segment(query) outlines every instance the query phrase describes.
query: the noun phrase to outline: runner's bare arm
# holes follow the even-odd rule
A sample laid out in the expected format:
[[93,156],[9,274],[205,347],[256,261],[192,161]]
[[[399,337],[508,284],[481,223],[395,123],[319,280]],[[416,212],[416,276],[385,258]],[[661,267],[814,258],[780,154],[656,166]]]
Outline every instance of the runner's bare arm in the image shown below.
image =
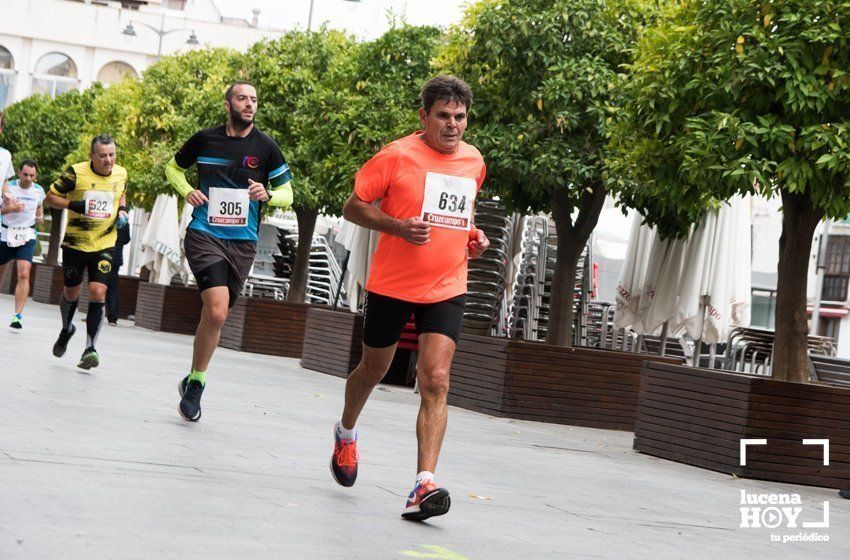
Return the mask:
[[345,219],[359,226],[400,237],[410,243],[417,245],[423,245],[429,242],[430,225],[418,217],[412,217],[402,220],[390,216],[371,204],[361,199],[353,192],[346,202],[343,211],[343,215]]
[[5,214],[21,212],[24,208],[23,203],[14,199],[9,200],[5,201],[2,207],[0,207],[0,214],[5,215]]
[[58,195],[52,192],[48,192],[46,195],[45,202],[49,207],[59,209],[68,209],[70,202],[67,198]]
[[82,215],[86,214],[85,202],[83,200],[71,201],[64,197],[51,192],[46,194],[45,203],[50,207],[62,210],[67,209]]
[[49,207],[62,210],[68,209],[82,215],[85,215],[85,203],[83,200],[71,201],[66,198],[66,195],[76,189],[76,173],[73,166],[67,168],[63,174],[53,183],[46,194],[45,202]]
[[469,239],[468,246],[469,258],[474,259],[482,255],[490,246],[490,242],[483,231],[473,225],[469,233]]
[[122,213],[126,215],[127,214],[126,207],[126,193],[123,193],[119,201],[119,215]]

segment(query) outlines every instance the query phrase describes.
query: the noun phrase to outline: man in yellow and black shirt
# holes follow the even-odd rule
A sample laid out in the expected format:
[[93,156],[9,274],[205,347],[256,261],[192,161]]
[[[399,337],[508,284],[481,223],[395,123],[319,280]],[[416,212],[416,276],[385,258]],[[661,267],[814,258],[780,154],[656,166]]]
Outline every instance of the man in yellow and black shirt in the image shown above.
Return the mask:
[[76,310],[84,272],[88,272],[89,300],[87,318],[87,343],[78,367],[88,370],[99,365],[99,357],[95,345],[103,321],[108,278],[112,267],[112,250],[117,240],[117,229],[127,222],[126,195],[127,170],[115,164],[117,148],[112,137],[102,133],[91,141],[90,160],[72,165],[52,185],[46,199],[48,206],[69,211],[68,221],[62,246],[64,289],[59,303],[63,327],[53,349],[54,356],[60,357],[65,354],[68,342],[76,330],[72,322]]

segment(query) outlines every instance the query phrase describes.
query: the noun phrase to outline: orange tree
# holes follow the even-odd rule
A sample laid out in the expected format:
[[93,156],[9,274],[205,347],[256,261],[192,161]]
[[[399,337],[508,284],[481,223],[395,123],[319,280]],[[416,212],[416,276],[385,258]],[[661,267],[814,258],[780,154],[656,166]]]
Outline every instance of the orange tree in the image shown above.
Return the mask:
[[806,289],[808,264],[814,230],[823,217],[844,218],[850,209],[850,2],[836,0],[719,0],[709,3],[697,0],[683,0],[673,6],[662,24],[647,34],[638,45],[626,97],[628,101],[612,136],[611,181],[617,184],[624,201],[636,208],[667,235],[682,235],[707,205],[739,193],[757,192],[781,197],[783,217],[779,254],[773,377],[802,383],[808,380]]
[[[344,200],[353,188],[354,174],[361,165],[385,144],[414,130],[418,123],[419,89],[431,74],[430,63],[436,53],[442,33],[437,28],[402,25],[394,27],[375,40],[357,44],[338,32],[323,30],[314,33],[292,32],[283,39],[256,45],[249,54],[248,68],[266,100],[266,107],[260,110],[260,123],[281,140],[293,171],[294,209],[299,223],[299,241],[288,300],[304,302],[309,264],[309,250],[318,214],[340,214]],[[275,110],[269,111],[269,104],[275,105]]]
[[[64,171],[66,156],[76,148],[79,136],[104,89],[97,85],[83,92],[71,91],[53,98],[46,95],[33,95],[11,105],[5,112],[4,132],[0,140],[3,146],[11,151],[16,165],[23,159],[28,158],[36,160],[39,166],[39,182],[46,188]],[[49,250],[45,260],[49,264],[56,264],[58,260],[59,239],[62,212],[52,208]]]
[[303,302],[306,298],[309,258],[315,226],[320,213],[339,214],[341,210],[343,181],[335,180],[320,172],[326,169],[329,162],[327,158],[315,158],[314,150],[304,149],[320,140],[313,131],[305,131],[296,124],[299,117],[308,114],[326,124],[333,114],[326,112],[326,108],[316,113],[317,92],[326,88],[335,92],[344,91],[344,85],[340,83],[341,70],[353,45],[353,40],[344,33],[323,28],[316,32],[292,31],[275,40],[265,40],[252,46],[246,59],[248,75],[257,87],[260,100],[260,107],[257,119],[258,125],[278,141],[292,171],[294,200],[293,207],[297,219],[299,237],[288,295],[288,301]]
[[488,189],[501,194],[510,207],[521,212],[551,212],[557,231],[557,258],[552,285],[547,343],[572,345],[573,291],[578,259],[598,220],[608,190],[604,179],[607,129],[623,84],[622,66],[631,60],[631,49],[645,22],[654,16],[656,2],[649,0],[484,0],[468,8],[464,22],[452,32],[450,42],[439,61],[439,66],[469,81],[476,99],[467,136],[483,153],[488,166]]

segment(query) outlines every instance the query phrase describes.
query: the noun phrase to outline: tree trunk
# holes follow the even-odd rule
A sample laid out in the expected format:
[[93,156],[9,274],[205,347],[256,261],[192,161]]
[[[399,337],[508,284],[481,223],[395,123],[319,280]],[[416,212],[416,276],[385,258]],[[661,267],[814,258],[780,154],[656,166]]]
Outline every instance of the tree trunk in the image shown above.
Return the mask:
[[575,282],[578,260],[598,220],[605,198],[606,193],[603,183],[598,180],[589,183],[583,188],[579,206],[579,213],[574,225],[571,216],[573,209],[566,189],[557,189],[551,193],[550,200],[553,218],[556,224],[557,242],[557,258],[553,277],[549,302],[549,316],[546,343],[552,345],[573,346],[573,307]]
[[61,241],[60,237],[61,231],[61,223],[63,210],[52,208],[50,208],[51,216],[51,226],[48,252],[45,259],[45,263],[51,265],[57,265],[60,246]]
[[318,215],[318,210],[292,207],[296,214],[298,226],[298,242],[295,262],[293,267],[287,301],[301,303],[306,301],[307,291],[307,283],[309,268],[309,262],[312,240]]
[[[549,301],[549,315],[546,342],[553,345],[568,346],[573,346],[573,325],[574,317],[573,308],[575,280],[578,262],[583,245],[577,237],[568,232],[573,228],[564,228],[559,225],[559,218],[555,217],[558,237],[557,246],[557,255]],[[558,214],[553,209],[553,217]]]
[[783,223],[779,246],[778,276],[776,300],[775,327],[772,374],[774,379],[804,383],[808,381],[807,338],[808,334],[807,299],[807,275],[814,230],[824,214],[822,210],[814,209],[810,196],[787,193],[783,190],[781,194],[783,203]]

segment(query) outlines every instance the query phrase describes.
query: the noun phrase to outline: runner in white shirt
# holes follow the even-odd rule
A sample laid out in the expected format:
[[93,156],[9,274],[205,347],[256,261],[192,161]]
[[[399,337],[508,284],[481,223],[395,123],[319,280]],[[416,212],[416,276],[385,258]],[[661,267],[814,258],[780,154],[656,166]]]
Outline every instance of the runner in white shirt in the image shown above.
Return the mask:
[[[8,185],[8,180],[14,176],[14,171],[11,154],[8,150],[0,147],[0,186],[2,186],[2,198],[7,199],[9,198]],[[4,121],[4,116],[1,110],[0,112],[0,134],[2,134]]]
[[23,160],[19,172],[19,179],[8,182],[8,188],[11,199],[0,199],[0,213],[4,217],[0,229],[0,279],[4,275],[6,264],[15,259],[17,270],[17,283],[15,291],[15,313],[9,328],[18,333],[22,330],[22,313],[30,288],[30,274],[36,241],[35,224],[43,222],[43,204],[46,195],[41,186],[35,183],[37,175],[37,164],[31,160]]
[[14,172],[11,155],[9,151],[1,147],[0,148],[0,178],[2,178],[4,185],[14,176]]

